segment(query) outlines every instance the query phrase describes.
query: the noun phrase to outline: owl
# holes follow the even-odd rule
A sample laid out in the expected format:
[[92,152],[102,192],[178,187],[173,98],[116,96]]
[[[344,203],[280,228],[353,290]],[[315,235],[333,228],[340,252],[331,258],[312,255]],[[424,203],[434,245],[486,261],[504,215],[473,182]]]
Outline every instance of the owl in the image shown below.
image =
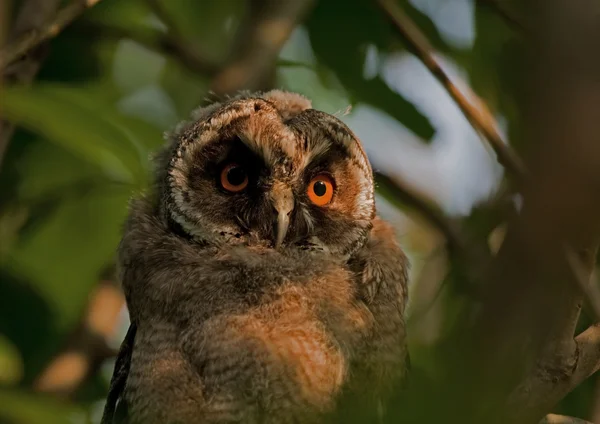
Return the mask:
[[103,422],[115,422],[116,416],[131,424],[245,423],[260,424],[343,422],[348,411],[375,418],[407,373],[407,355],[404,313],[407,297],[407,259],[396,241],[392,228],[376,215],[372,168],[357,137],[338,118],[312,108],[309,100],[298,94],[276,90],[262,93],[247,93],[197,110],[190,121],[179,125],[167,138],[167,143],[155,159],[156,173],[152,189],[132,201],[118,252],[118,266],[132,325],[118,359]]

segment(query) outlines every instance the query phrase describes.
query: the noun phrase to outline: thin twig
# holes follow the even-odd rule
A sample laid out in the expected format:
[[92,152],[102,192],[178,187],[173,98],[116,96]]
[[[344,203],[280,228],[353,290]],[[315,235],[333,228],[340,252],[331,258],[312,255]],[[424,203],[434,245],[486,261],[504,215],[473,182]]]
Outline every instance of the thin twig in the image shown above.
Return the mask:
[[467,119],[475,129],[483,135],[497,155],[498,161],[516,177],[521,180],[526,172],[523,162],[503,139],[498,130],[498,126],[494,118],[482,100],[472,92],[464,94],[449,77],[434,56],[432,47],[422,32],[403,11],[396,1],[390,0],[378,0],[381,7],[399,32],[422,62],[442,85],[457,104]]
[[481,286],[477,284],[490,262],[491,258],[490,252],[485,243],[480,243],[475,239],[467,238],[462,230],[460,221],[454,219],[448,216],[432,202],[425,198],[400,178],[374,171],[375,181],[380,192],[384,195],[389,194],[390,198],[401,202],[418,213],[423,219],[443,236],[445,240],[447,251],[455,265],[454,270],[461,274],[462,278],[456,280],[457,287],[478,299],[481,295]]
[[0,50],[0,72],[5,69],[8,65],[22,57],[37,46],[52,38],[56,37],[60,32],[86,10],[96,4],[101,0],[88,0],[82,1],[76,0],[58,12],[55,18],[50,22],[39,28],[35,28],[23,35]]
[[401,179],[383,173],[378,171],[374,172],[377,186],[390,193],[390,195],[402,202],[419,213],[429,224],[443,235],[451,249],[455,250],[463,248],[465,244],[460,231],[456,222],[451,220],[438,208],[433,204],[425,199]]

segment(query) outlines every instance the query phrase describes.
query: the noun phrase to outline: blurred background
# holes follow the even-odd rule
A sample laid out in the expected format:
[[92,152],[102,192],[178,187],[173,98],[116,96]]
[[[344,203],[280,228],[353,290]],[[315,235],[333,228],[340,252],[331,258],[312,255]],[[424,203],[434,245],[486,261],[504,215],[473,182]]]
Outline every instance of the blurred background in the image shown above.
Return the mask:
[[[339,116],[359,135],[377,172],[379,213],[395,225],[400,242],[412,262],[408,324],[415,386],[432,388],[444,380],[448,348],[452,352],[463,314],[478,302],[473,287],[485,272],[480,270],[500,247],[509,215],[519,208],[521,200],[480,129],[476,131],[462,111],[393,21],[381,2],[366,0],[94,0],[80,1],[40,0],[0,0],[0,71],[3,77],[0,93],[0,251],[0,422],[31,423],[99,423],[116,353],[129,323],[123,297],[114,278],[114,256],[129,198],[149,183],[149,155],[163,143],[162,134],[187,117],[194,108],[242,89],[280,88],[301,93],[312,99],[314,107]],[[477,102],[471,90],[486,102],[485,113],[495,121],[498,134],[520,153],[527,149],[522,109],[524,56],[523,39],[530,36],[520,2],[493,0],[395,0],[405,16],[428,39],[428,51],[467,99]],[[576,416],[600,423],[600,380],[592,377],[575,389],[550,412]],[[431,402],[418,391],[415,409]],[[578,329],[591,322],[584,313]],[[18,50],[24,36],[30,48]]]

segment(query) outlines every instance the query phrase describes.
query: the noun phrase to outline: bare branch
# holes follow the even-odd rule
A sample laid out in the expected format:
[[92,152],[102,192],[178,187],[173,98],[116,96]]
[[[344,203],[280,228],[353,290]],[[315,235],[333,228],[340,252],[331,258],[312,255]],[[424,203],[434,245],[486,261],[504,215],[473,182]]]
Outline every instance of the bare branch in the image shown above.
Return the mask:
[[56,17],[51,22],[47,23],[40,27],[33,28],[12,42],[5,46],[0,51],[0,72],[2,72],[7,66],[25,55],[33,49],[48,40],[55,37],[67,26],[86,10],[99,2],[101,0],[76,0],[57,13]]
[[279,52],[295,27],[307,13],[313,4],[315,0],[251,0],[250,5],[250,11],[245,20],[240,27],[229,59],[222,70],[215,77],[211,86],[211,92],[218,96],[230,95],[242,90],[255,90],[262,89],[272,84],[267,80],[271,74]]
[[433,54],[433,50],[429,42],[420,30],[403,11],[397,2],[390,0],[378,0],[381,7],[399,32],[422,62],[442,85],[457,104],[467,119],[475,129],[483,135],[495,152],[500,163],[519,179],[523,178],[526,172],[525,167],[521,160],[503,139],[498,130],[498,126],[494,118],[483,101],[472,92],[468,93],[463,93],[444,71]]

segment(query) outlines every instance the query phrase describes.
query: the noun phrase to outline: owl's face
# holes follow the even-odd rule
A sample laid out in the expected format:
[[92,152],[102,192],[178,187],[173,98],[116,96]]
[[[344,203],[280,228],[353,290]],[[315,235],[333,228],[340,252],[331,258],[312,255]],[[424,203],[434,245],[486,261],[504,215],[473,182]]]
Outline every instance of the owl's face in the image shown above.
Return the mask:
[[321,250],[331,254],[348,255],[362,245],[371,227],[375,211],[372,171],[359,142],[350,130],[337,118],[310,108],[310,101],[296,94],[273,91],[264,94],[235,98],[223,104],[216,104],[197,112],[195,121],[185,125],[171,137],[172,144],[163,154],[163,170],[158,182],[164,216],[193,238],[210,244],[237,243],[255,243],[276,248],[297,248]]

